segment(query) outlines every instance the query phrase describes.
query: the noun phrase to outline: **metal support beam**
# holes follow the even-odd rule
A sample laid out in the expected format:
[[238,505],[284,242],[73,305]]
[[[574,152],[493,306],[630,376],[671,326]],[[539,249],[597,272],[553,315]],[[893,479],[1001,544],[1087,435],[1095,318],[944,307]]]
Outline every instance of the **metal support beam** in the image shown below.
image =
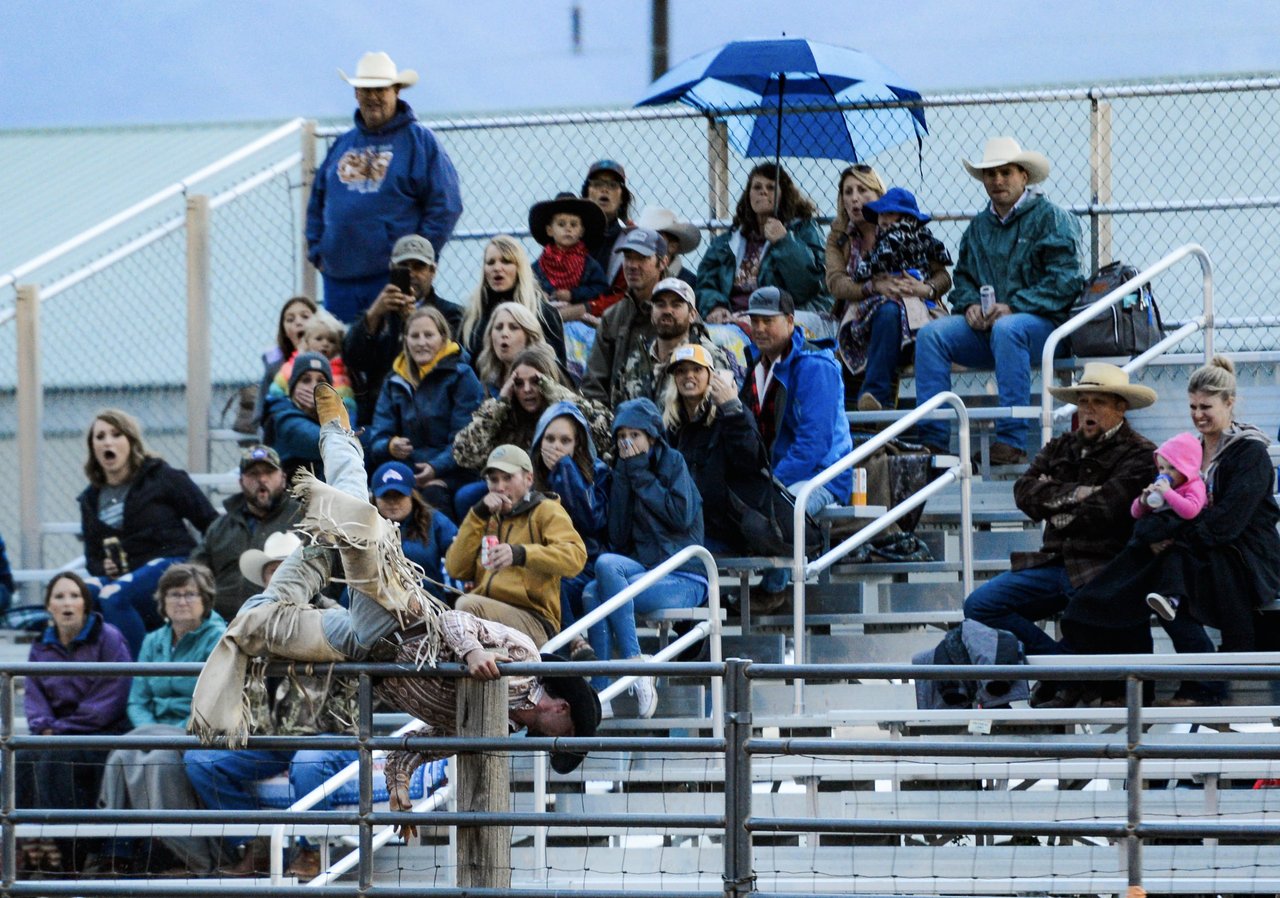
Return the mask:
[[209,196],[193,195],[187,198],[186,207],[187,242],[187,378],[186,397],[187,419],[187,470],[193,473],[209,471],[209,423],[211,400],[211,355],[209,331],[210,273],[209,229]]
[[41,364],[40,319],[40,291],[36,285],[18,285],[16,307],[18,447],[19,473],[19,508],[22,566],[27,569],[40,569],[44,568],[41,538],[42,510],[41,498],[43,423],[43,390]]
[[[316,141],[316,122],[308,119],[301,127],[300,134],[302,159],[300,164],[301,172],[300,207],[299,221],[305,222],[307,209],[313,187],[317,162]],[[300,293],[314,300],[318,300],[317,283],[317,268],[308,260],[305,232],[298,234],[298,239],[302,241],[301,287]]]
[[724,898],[742,898],[754,892],[755,880],[752,855],[752,837],[748,825],[751,814],[751,757],[746,747],[752,733],[751,684],[745,673],[752,662],[742,659],[728,659],[726,663],[725,681],[726,689],[725,737],[726,741],[725,768],[725,793]]

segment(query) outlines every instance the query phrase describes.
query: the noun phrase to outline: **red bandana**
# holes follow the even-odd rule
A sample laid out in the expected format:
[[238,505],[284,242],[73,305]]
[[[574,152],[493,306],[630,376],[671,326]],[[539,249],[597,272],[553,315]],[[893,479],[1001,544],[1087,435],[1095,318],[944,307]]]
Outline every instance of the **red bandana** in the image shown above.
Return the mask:
[[540,265],[543,272],[554,288],[571,290],[580,284],[585,267],[588,254],[585,244],[581,241],[566,250],[554,243],[548,244],[543,251],[540,258]]

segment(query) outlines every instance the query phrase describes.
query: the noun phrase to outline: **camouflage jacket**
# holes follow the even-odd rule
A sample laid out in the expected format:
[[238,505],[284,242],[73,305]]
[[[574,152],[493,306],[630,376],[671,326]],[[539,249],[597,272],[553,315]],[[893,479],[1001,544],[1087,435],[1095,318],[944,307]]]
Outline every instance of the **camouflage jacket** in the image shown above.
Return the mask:
[[[530,416],[517,409],[507,399],[495,398],[484,401],[473,415],[471,422],[455,436],[453,451],[454,457],[459,465],[477,472],[482,470],[490,452],[499,445],[512,444],[529,451],[539,415]],[[540,384],[547,406],[559,401],[573,402],[582,410],[589,423],[598,455],[607,460],[612,458],[612,413],[608,407],[600,403],[586,399],[568,388],[547,378],[542,378]]]

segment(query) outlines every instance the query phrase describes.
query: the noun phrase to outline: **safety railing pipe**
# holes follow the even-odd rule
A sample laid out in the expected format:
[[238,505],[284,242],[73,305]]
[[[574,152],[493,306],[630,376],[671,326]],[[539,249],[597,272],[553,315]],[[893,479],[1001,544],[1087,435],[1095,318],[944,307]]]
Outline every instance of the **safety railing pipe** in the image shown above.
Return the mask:
[[1127,755],[1127,822],[1126,853],[1128,884],[1131,888],[1142,886],[1142,839],[1138,832],[1142,822],[1142,758],[1139,750],[1142,738],[1142,713],[1143,681],[1131,675],[1125,679],[1127,716],[1126,727]]
[[752,810],[751,754],[746,750],[753,728],[751,694],[751,685],[745,673],[751,661],[736,658],[726,661],[726,713],[724,882],[724,898],[742,898],[751,894],[755,881],[753,868],[751,831],[748,826]]
[[[802,485],[796,494],[793,512],[792,588],[793,598],[793,664],[805,664],[806,620],[805,580],[810,569],[806,564],[804,539],[806,507],[810,496],[845,470],[851,469],[919,421],[946,404],[955,411],[958,421],[960,457],[955,474],[961,485],[961,513],[960,534],[963,580],[966,596],[972,589],[972,530],[969,417],[963,401],[955,392],[947,391],[935,395]],[[905,501],[877,520],[881,530],[917,505]],[[804,679],[796,678],[794,684],[794,714],[804,713]],[[842,554],[827,553],[822,559],[827,567],[860,543],[855,536],[841,544]]]
[[367,890],[373,884],[373,826],[371,822],[373,811],[373,753],[369,745],[372,733],[374,695],[372,678],[368,673],[360,674],[358,689],[358,736],[361,742],[358,748],[359,776],[359,807],[360,821],[358,831],[358,849],[359,855],[357,879],[361,891]]
[[[1206,251],[1197,244],[1187,244],[1171,252],[1154,264],[1123,283],[1055,329],[1046,340],[1042,350],[1041,365],[1041,446],[1047,444],[1052,437],[1054,414],[1050,389],[1054,373],[1053,362],[1059,345],[1088,322],[1102,315],[1122,300],[1186,257],[1194,255],[1201,267],[1203,312],[1201,318],[1179,330],[1180,339],[1187,334],[1182,333],[1192,324],[1197,324],[1205,329],[1206,364],[1212,357],[1213,299],[1213,279],[1212,262]],[[1136,370],[1136,358],[1125,370]],[[1156,356],[1150,350],[1143,355],[1149,360]],[[1165,338],[1159,343],[1172,345],[1170,338]],[[1194,332],[1198,327],[1186,332]]]
[[15,826],[11,817],[15,804],[16,777],[15,772],[15,755],[10,745],[14,727],[14,690],[13,677],[7,673],[0,673],[0,819],[0,884],[6,889],[14,883],[16,868],[16,841]]

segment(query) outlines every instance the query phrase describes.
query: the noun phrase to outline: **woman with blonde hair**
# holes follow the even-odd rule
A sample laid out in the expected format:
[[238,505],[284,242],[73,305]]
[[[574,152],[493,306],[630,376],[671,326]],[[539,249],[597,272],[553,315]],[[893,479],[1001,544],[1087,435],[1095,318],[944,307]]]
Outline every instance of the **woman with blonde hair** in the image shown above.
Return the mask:
[[543,336],[553,349],[562,368],[566,363],[563,324],[558,312],[549,303],[538,282],[527,253],[519,240],[508,235],[496,235],[485,248],[481,280],[469,298],[464,310],[459,341],[474,359],[480,355],[491,317],[501,304],[512,302],[524,307],[539,323]]
[[158,579],[170,565],[186,559],[197,544],[187,525],[203,533],[217,517],[217,511],[187,474],[148,452],[138,420],[118,409],[104,409],[96,415],[85,437],[88,454],[84,469],[90,485],[78,496],[86,567],[102,587],[98,598],[104,618],[123,633],[135,658],[148,631],[159,628],[163,623],[153,599]]
[[476,361],[477,373],[488,395],[493,396],[506,386],[516,356],[525,350],[545,344],[554,353],[548,343],[540,322],[536,315],[517,302],[504,302],[495,307],[487,322],[486,329]]

